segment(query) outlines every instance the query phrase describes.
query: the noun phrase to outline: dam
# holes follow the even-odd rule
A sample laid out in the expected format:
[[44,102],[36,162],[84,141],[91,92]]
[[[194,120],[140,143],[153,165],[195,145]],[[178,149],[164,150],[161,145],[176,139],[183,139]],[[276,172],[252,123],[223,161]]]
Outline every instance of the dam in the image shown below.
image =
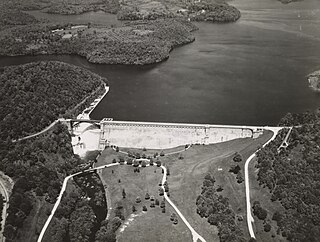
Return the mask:
[[105,148],[105,146],[113,145],[123,147],[157,149],[163,149],[175,147],[188,144],[205,144],[203,145],[218,143],[240,138],[257,138],[263,131],[260,127],[244,126],[213,125],[207,124],[166,123],[118,121],[114,121],[111,119],[103,119],[100,123],[99,149],[101,150]]

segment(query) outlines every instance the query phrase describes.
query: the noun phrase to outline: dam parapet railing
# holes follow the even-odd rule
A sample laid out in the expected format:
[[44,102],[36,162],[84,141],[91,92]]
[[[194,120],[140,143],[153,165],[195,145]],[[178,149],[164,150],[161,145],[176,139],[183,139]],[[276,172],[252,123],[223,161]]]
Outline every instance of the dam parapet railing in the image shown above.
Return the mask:
[[142,148],[149,148],[165,149],[187,144],[210,144],[228,141],[233,139],[242,138],[258,138],[263,132],[263,127],[253,126],[222,125],[202,124],[178,123],[146,122],[124,121],[114,121],[111,119],[103,119],[100,123],[100,133],[99,149],[104,149],[105,146],[111,144],[123,147]]

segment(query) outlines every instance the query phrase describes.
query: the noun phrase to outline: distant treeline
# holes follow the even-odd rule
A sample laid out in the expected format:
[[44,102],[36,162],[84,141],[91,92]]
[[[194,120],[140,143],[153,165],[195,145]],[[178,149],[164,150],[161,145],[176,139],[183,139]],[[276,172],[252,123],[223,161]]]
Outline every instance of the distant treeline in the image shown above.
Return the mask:
[[200,2],[194,3],[188,6],[189,11],[194,14],[190,14],[190,19],[194,21],[205,21],[222,23],[229,22],[234,22],[238,20],[241,16],[241,15],[240,11],[236,8],[225,3],[222,4],[216,3],[209,1],[202,1]]
[[[87,58],[88,61],[95,63],[118,64],[150,64],[162,61],[169,57],[169,52],[176,46],[189,43],[195,40],[191,32],[197,29],[194,25],[187,21],[182,19],[162,19],[151,21],[135,21],[127,23],[125,27],[118,28],[96,27],[91,27],[73,32],[67,29],[67,25],[61,26],[50,24],[37,24],[12,28],[5,30],[0,33],[0,55],[30,55],[53,54],[76,54]],[[63,33],[53,33],[52,30],[62,27],[66,29]],[[71,35],[67,38],[62,38],[67,34]]]

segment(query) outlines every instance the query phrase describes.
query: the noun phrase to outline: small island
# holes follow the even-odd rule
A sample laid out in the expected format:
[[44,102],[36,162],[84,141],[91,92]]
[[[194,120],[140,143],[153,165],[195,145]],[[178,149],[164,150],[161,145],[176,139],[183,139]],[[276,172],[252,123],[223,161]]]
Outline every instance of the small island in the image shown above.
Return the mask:
[[308,75],[308,81],[311,88],[317,91],[320,91],[320,71],[316,71]]
[[279,0],[280,2],[284,4],[288,4],[294,2],[303,1],[301,0]]

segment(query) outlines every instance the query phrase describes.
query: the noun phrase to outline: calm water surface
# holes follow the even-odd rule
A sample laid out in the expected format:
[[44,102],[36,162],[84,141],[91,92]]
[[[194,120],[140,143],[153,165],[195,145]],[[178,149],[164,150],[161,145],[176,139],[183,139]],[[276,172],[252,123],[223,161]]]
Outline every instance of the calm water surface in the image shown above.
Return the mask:
[[[218,25],[220,24],[199,23],[199,31],[195,32],[196,39],[194,43],[177,48],[172,51],[169,59],[161,64],[136,67],[128,66],[97,65],[88,63],[85,59],[75,56],[4,57],[0,57],[0,66],[23,63],[39,60],[58,60],[84,67],[92,71],[108,78],[111,89],[109,93],[92,113],[92,118],[97,119],[105,117],[112,117],[117,120],[155,121],[224,124],[237,124],[272,125],[277,123],[282,116],[289,112],[301,112],[315,109],[320,106],[320,93],[314,92],[309,88],[306,76],[313,71],[320,70],[320,5],[317,1],[309,0],[284,6],[275,0],[243,0],[231,3],[240,9],[243,17],[236,23]],[[80,16],[62,16],[69,18],[72,23]]]

